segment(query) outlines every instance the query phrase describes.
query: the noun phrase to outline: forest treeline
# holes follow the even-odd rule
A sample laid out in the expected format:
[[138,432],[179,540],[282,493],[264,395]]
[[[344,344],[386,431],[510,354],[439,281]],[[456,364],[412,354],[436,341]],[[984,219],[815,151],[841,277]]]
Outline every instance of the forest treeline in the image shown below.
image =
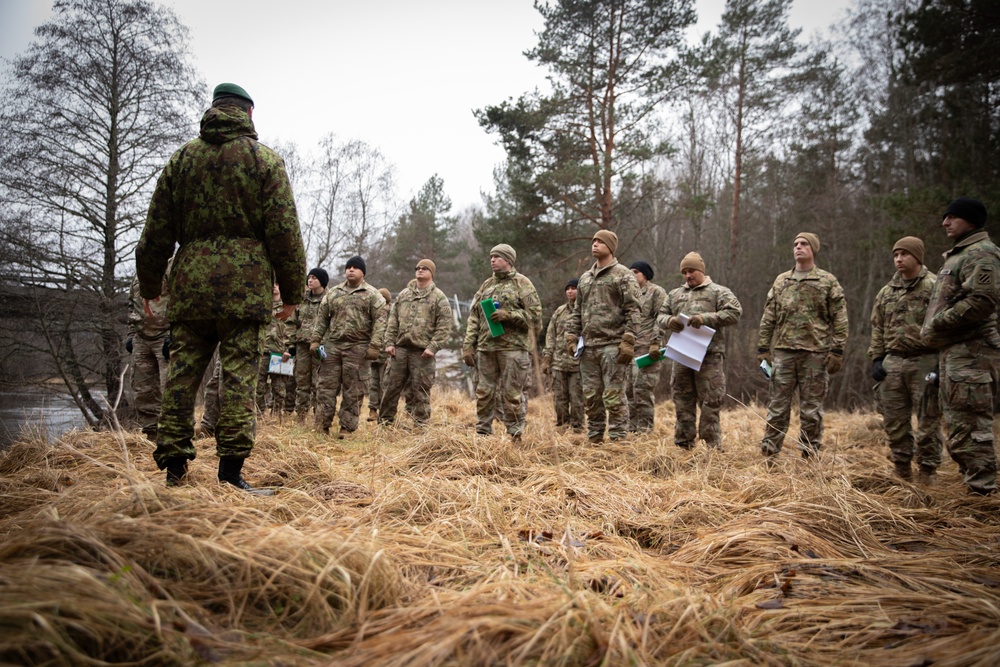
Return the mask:
[[[847,294],[850,324],[844,371],[834,377],[827,402],[847,409],[871,404],[867,350],[871,301],[892,273],[891,244],[905,234],[925,239],[929,269],[937,270],[947,242],[939,218],[949,198],[966,195],[984,200],[994,219],[1000,207],[1000,8],[994,0],[856,0],[826,38],[807,41],[788,22],[791,0],[728,0],[715,29],[693,41],[688,37],[696,18],[693,0],[556,0],[535,3],[545,23],[527,57],[548,72],[548,86],[475,110],[477,121],[504,148],[507,156],[482,204],[454,211],[443,180],[432,172],[415,197],[401,202],[390,157],[365,139],[341,140],[333,131],[310,146],[277,143],[293,183],[310,266],[326,266],[334,277],[352,254],[366,257],[369,282],[396,292],[404,287],[418,258],[437,262],[436,281],[446,294],[468,300],[489,272],[487,249],[502,241],[518,249],[518,269],[532,279],[543,298],[546,318],[562,300],[564,283],[590,265],[589,240],[598,228],[618,233],[620,261],[647,260],[656,270],[654,281],[669,290],[681,284],[678,263],[689,250],[701,252],[712,279],[731,288],[742,302],[744,318],[728,341],[729,393],[742,400],[761,397],[767,387],[755,366],[756,329],[773,276],[792,266],[791,243],[797,231],[813,231],[822,239],[817,264],[837,275]],[[7,66],[0,151],[0,287],[10,298],[0,311],[0,361],[6,382],[56,377],[95,426],[110,416],[95,394],[117,395],[124,367],[125,295],[151,189],[169,154],[191,137],[210,90],[194,67],[183,19],[164,6],[141,0],[58,0],[52,20],[36,29],[34,42]]]

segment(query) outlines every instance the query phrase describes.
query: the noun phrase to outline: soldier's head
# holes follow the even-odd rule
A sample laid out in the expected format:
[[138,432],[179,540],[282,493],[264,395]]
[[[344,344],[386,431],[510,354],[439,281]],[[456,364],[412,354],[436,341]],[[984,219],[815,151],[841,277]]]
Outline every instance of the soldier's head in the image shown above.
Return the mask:
[[958,239],[963,237],[971,231],[982,228],[985,224],[987,219],[987,211],[984,205],[977,199],[966,197],[961,197],[950,202],[943,215],[942,225],[945,229],[949,238]]
[[436,265],[431,259],[421,259],[417,264],[415,268],[415,275],[418,285],[425,286],[433,280],[436,270]]
[[490,254],[491,271],[495,272],[503,272],[510,271],[516,262],[516,252],[509,244],[498,244],[491,249]]
[[806,269],[811,268],[820,249],[820,241],[818,235],[808,232],[799,232],[793,240],[793,255],[796,262],[797,266]]
[[599,263],[614,256],[618,245],[618,238],[616,234],[609,230],[601,229],[595,233],[592,239],[592,255]]
[[345,269],[345,277],[348,284],[352,287],[358,286],[364,279],[366,271],[366,266],[364,260],[359,256],[354,256],[347,261]]
[[893,246],[893,261],[895,269],[901,274],[904,279],[909,280],[917,276],[922,268],[924,257],[924,244],[921,239],[911,236],[900,238]]
[[254,106],[254,102],[247,92],[242,87],[232,83],[221,83],[214,89],[212,107],[231,106],[235,106],[245,112],[252,117],[252,113]]
[[323,292],[328,284],[329,278],[327,271],[321,268],[315,268],[309,271],[307,278],[307,287],[310,292],[314,294],[318,294]]
[[568,303],[573,303],[576,298],[578,290],[578,279],[574,278],[568,281],[565,287],[565,291],[566,297]]
[[275,282],[272,287],[272,297],[275,298],[280,298],[280,288],[279,283]]
[[680,270],[686,285],[691,288],[701,285],[705,279],[705,264],[699,253],[692,251],[687,254],[681,261],[680,266]]
[[640,287],[644,287],[648,282],[652,280],[654,273],[650,264],[641,260],[632,263],[630,269]]

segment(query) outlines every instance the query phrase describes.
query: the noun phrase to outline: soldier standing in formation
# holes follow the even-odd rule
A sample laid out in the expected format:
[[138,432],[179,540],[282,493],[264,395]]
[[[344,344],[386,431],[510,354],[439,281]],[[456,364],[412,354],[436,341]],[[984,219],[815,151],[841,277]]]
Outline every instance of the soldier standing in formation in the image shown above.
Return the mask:
[[[525,428],[526,403],[523,393],[531,366],[529,354],[542,321],[542,311],[538,294],[530,280],[515,270],[516,252],[509,244],[499,244],[490,250],[490,263],[493,275],[484,282],[473,298],[463,346],[463,360],[468,366],[476,368],[477,421],[476,432],[484,435],[491,434],[493,417],[498,415],[514,441],[520,441]],[[504,333],[493,337],[480,303],[488,299],[497,305],[489,320],[503,325]]]
[[311,337],[329,281],[328,272],[321,268],[315,268],[309,271],[306,282],[306,291],[303,299],[288,322],[288,333],[289,345],[284,360],[295,357],[295,412],[299,421],[304,422],[310,408],[315,406],[318,383],[319,357],[314,353],[310,353]]
[[945,253],[945,262],[938,274],[921,333],[925,342],[940,351],[940,398],[948,431],[946,440],[949,453],[956,462],[971,493],[986,495],[996,491],[996,460],[993,429],[994,398],[1000,388],[1000,336],[997,329],[997,308],[1000,301],[1000,251],[983,229],[987,219],[986,207],[979,200],[963,197],[950,202],[944,214],[942,223],[948,237],[954,241],[953,247]]
[[592,255],[596,261],[579,279],[577,303],[564,343],[567,353],[575,353],[580,335],[583,339],[580,369],[587,418],[588,440],[593,443],[603,442],[606,424],[609,438],[614,441],[626,437],[629,423],[629,408],[625,394],[625,379],[633,360],[639,323],[640,303],[638,284],[630,271],[616,261],[615,254],[619,237],[613,232],[601,229],[592,238]]
[[[639,325],[636,343],[637,355],[652,354],[654,359],[658,359],[661,346],[661,339],[657,322],[658,315],[666,299],[666,291],[661,287],[651,282],[654,276],[652,266],[644,261],[636,261],[629,267],[639,287],[640,301]],[[634,363],[629,365],[629,372],[626,376],[626,393],[630,415],[630,432],[647,433],[653,431],[655,414],[655,389],[659,382],[661,365],[654,363],[639,369]]]
[[311,335],[310,352],[316,355],[322,343],[327,357],[320,362],[318,394],[315,422],[316,429],[327,435],[336,412],[338,395],[342,394],[338,416],[340,429],[338,435],[340,439],[357,429],[361,404],[368,387],[370,367],[368,362],[377,359],[382,348],[387,312],[385,301],[376,289],[365,281],[366,266],[362,257],[354,256],[347,261],[345,269],[345,281],[328,290],[322,301]]
[[446,295],[433,283],[436,267],[435,262],[423,258],[416,264],[415,277],[399,294],[389,314],[385,337],[386,351],[392,359],[385,379],[384,390],[378,412],[380,423],[389,425],[394,421],[401,392],[407,389],[407,411],[419,427],[425,425],[430,417],[430,394],[436,374],[436,353],[448,343],[452,325],[452,311]]
[[769,291],[760,323],[758,342],[758,360],[773,364],[766,431],[761,444],[762,452],[770,461],[779,454],[788,427],[794,390],[798,387],[800,407],[800,429],[799,448],[804,459],[817,454],[822,445],[823,423],[823,402],[828,386],[828,375],[838,372],[842,366],[844,348],[848,332],[848,319],[843,289],[834,275],[817,267],[814,259],[821,247],[818,235],[802,231],[793,240],[795,268],[778,275]]
[[275,315],[266,327],[262,343],[262,350],[258,366],[258,370],[255,399],[258,414],[264,415],[269,403],[271,407],[271,415],[280,414],[285,398],[286,387],[285,376],[269,372],[271,355],[276,354],[282,355],[285,351],[286,341],[286,323],[278,318],[283,308],[279,285],[274,283],[272,293],[272,311]]
[[559,306],[552,315],[547,329],[542,364],[543,373],[551,373],[557,427],[570,426],[575,432],[582,432],[584,427],[584,408],[578,358],[569,352],[563,342],[569,329],[576,302],[578,280],[574,278],[568,281],[565,287],[566,303]]
[[[872,362],[872,376],[876,383],[877,405],[883,416],[883,425],[889,442],[890,458],[898,475],[908,481],[912,476],[911,462],[915,457],[919,468],[919,480],[926,484],[932,483],[941,459],[942,444],[937,382],[931,382],[926,378],[937,371],[938,358],[937,351],[922,340],[921,331],[936,278],[924,265],[924,244],[919,238],[908,236],[897,241],[893,247],[893,261],[896,271],[889,283],[882,287],[875,299],[871,314],[872,330],[868,355]],[[915,411],[918,419],[917,433],[913,431],[910,417]]]
[[[367,421],[377,421],[380,403],[384,392],[385,382],[390,356],[383,347],[377,359],[370,362],[370,381],[368,393],[369,414]],[[391,292],[385,287],[377,289],[385,300],[387,312],[391,313],[392,301]],[[385,341],[385,336],[383,332],[383,341]]]
[[[658,322],[660,327],[675,333],[682,332],[685,326],[679,316],[683,313],[689,317],[688,325],[696,329],[706,325],[716,330],[698,372],[678,363],[673,364],[671,382],[676,414],[674,441],[678,447],[688,450],[693,448],[699,436],[711,448],[719,447],[721,443],[720,412],[726,393],[724,328],[737,325],[742,313],[742,306],[731,290],[714,282],[705,273],[705,263],[698,252],[690,252],[681,261],[680,268],[685,284],[671,291],[661,311]],[[700,406],[701,416],[696,430],[697,410]]]
[[286,320],[301,299],[305,256],[292,190],[281,157],[258,142],[252,119],[253,101],[242,87],[222,83],[214,91],[212,106],[202,117],[200,135],[172,155],[158,180],[150,204],[147,221],[136,249],[136,264],[141,294],[148,301],[160,296],[167,263],[179,243],[169,277],[171,337],[170,359],[160,415],[154,457],[160,469],[167,469],[167,484],[177,484],[187,473],[187,461],[197,456],[192,442],[195,394],[217,344],[222,368],[224,389],[216,436],[220,480],[250,491],[240,472],[255,442],[254,393],[262,326],[272,317],[270,288],[274,276],[285,305],[279,317]]
[[155,442],[157,434],[157,422],[161,405],[163,387],[166,381],[168,361],[164,355],[164,346],[169,337],[169,322],[167,316],[169,293],[165,276],[160,296],[151,300],[141,298],[138,277],[131,283],[127,334],[125,345],[126,351],[132,355],[133,363],[132,387],[135,397],[135,406],[141,430],[148,439]]

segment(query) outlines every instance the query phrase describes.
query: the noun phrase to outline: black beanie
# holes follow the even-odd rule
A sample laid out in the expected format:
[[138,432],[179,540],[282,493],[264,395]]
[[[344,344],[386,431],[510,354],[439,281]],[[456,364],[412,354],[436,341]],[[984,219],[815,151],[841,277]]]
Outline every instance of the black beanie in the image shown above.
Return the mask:
[[574,287],[574,288],[578,287],[578,282],[579,282],[577,278],[574,278],[569,280],[566,284],[564,288],[564,291],[570,287]]
[[984,205],[977,199],[966,197],[961,197],[950,202],[942,217],[942,220],[950,214],[965,220],[977,228],[981,228],[985,225],[987,217],[987,211]]
[[647,262],[639,260],[641,261],[632,262],[634,263],[628,268],[640,271],[646,278],[648,280],[652,280],[654,275],[652,267]]
[[314,268],[308,272],[307,276],[310,275],[314,276],[323,288],[327,287],[329,280],[329,276],[327,271],[321,268]]
[[346,264],[345,269],[353,267],[361,270],[363,274],[366,274],[366,265],[364,260],[359,256],[354,256],[349,259]]

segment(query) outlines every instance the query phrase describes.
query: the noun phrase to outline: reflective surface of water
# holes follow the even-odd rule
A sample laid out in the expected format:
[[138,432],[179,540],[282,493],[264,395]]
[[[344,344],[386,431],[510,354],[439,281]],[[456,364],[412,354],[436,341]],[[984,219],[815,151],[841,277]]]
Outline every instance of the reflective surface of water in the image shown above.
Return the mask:
[[69,397],[41,391],[25,389],[20,391],[0,390],[0,449],[14,441],[23,429],[42,432],[49,441],[57,438],[68,430],[85,427],[86,423],[78,408]]

